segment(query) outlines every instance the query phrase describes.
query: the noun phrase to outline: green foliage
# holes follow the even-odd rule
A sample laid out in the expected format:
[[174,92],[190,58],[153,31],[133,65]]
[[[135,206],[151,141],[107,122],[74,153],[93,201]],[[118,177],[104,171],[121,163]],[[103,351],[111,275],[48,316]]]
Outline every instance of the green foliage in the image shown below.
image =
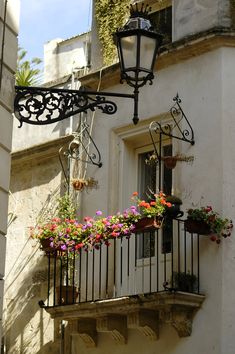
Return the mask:
[[31,60],[30,61],[25,59],[26,55],[27,55],[27,51],[22,48],[19,47],[18,50],[17,69],[15,78],[16,80],[16,85],[21,86],[35,86],[39,84],[40,82],[41,69],[37,68],[42,62],[41,58],[36,58],[36,57]]
[[129,12],[128,6],[130,5],[130,0],[95,0],[95,14],[97,22],[99,38],[101,42],[103,49],[103,55],[104,65],[111,65],[115,59],[116,53],[116,47],[113,41],[113,33],[115,33],[117,29],[123,26]]
[[174,272],[173,275],[173,287],[177,290],[179,291],[190,292],[192,293],[196,291],[198,284],[198,278],[193,274],[181,272]]
[[76,209],[73,201],[71,197],[67,194],[65,194],[65,195],[59,198],[58,201],[57,212],[56,214],[59,218],[64,219],[75,219],[76,215]]

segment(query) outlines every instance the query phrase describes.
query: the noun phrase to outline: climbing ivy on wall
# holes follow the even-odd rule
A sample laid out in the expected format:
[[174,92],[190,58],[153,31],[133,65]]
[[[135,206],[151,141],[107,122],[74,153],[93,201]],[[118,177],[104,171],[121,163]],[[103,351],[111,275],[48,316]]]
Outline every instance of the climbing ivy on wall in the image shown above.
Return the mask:
[[116,53],[116,47],[113,41],[113,34],[116,30],[124,25],[125,21],[128,17],[130,0],[95,0],[95,13],[98,29],[98,34],[100,41],[102,45],[103,57],[104,65],[111,65],[115,59]]

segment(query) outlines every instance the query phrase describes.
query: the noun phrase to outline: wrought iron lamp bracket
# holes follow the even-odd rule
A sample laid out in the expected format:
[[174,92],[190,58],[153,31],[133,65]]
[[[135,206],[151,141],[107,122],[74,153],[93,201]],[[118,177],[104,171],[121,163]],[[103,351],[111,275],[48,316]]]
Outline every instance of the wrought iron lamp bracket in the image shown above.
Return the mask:
[[16,94],[14,102],[14,111],[16,116],[20,122],[20,127],[25,123],[36,125],[44,125],[54,123],[62,120],[79,113],[89,110],[94,111],[97,107],[105,114],[111,115],[117,112],[117,107],[116,103],[106,98],[109,97],[119,97],[137,100],[136,96],[133,94],[128,94],[104,92],[89,91],[82,88],[79,90],[59,89],[55,88],[35,87],[28,87],[16,86]]
[[[194,136],[194,132],[192,127],[181,106],[181,100],[179,97],[178,92],[177,95],[173,98],[174,104],[170,109],[169,112],[171,116],[171,122],[162,124],[156,121],[151,122],[149,126],[149,131],[150,135],[154,148],[155,153],[159,161],[161,158],[161,152],[157,150],[157,146],[156,142],[154,138],[155,135],[165,136],[186,142],[192,145],[196,144],[195,143]],[[186,122],[186,126],[183,130],[181,126],[182,126],[181,121],[184,125]]]

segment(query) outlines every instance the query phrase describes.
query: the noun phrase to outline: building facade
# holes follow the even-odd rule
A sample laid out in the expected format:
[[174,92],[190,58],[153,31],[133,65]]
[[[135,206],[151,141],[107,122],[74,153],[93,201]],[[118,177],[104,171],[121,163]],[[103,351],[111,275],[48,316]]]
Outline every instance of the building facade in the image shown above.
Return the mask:
[[[139,354],[161,352],[165,354],[193,353],[233,354],[235,349],[234,332],[234,300],[232,295],[235,287],[234,271],[234,234],[217,244],[208,237],[185,232],[183,221],[168,221],[168,228],[146,235],[131,235],[129,239],[117,240],[108,247],[82,254],[75,260],[79,295],[74,304],[59,304],[54,293],[60,275],[56,271],[60,256],[55,260],[44,253],[29,235],[29,229],[67,187],[66,176],[72,181],[77,178],[97,181],[96,188],[74,191],[69,183],[71,193],[77,201],[79,217],[92,216],[100,209],[106,216],[131,206],[131,194],[137,190],[143,195],[147,188],[158,190],[159,186],[169,194],[177,195],[183,202],[184,220],[188,208],[210,205],[225,217],[234,218],[235,213],[233,179],[234,165],[232,157],[234,153],[233,138],[234,130],[233,113],[235,41],[234,36],[234,0],[177,0],[160,2],[152,0],[152,18],[163,26],[167,39],[163,44],[156,66],[154,84],[144,86],[140,93],[139,110],[140,122],[134,126],[132,122],[133,101],[122,98],[115,99],[118,109],[115,115],[108,117],[98,110],[43,127],[26,125],[17,131],[12,158],[12,168],[10,209],[18,218],[9,226],[5,302],[5,344],[7,353],[86,353],[127,353],[134,351]],[[91,53],[91,73],[73,77],[74,82],[95,90],[130,93],[130,87],[119,83],[118,63],[101,69]],[[68,162],[68,151],[71,152],[71,142],[79,145],[84,120],[89,127],[89,132],[99,152],[102,166],[84,163],[83,155]],[[171,285],[175,272],[194,275],[197,279],[195,289],[181,291]],[[53,86],[71,88],[72,78],[60,79],[56,76]],[[149,167],[145,162],[156,149],[163,159]],[[164,157],[180,156],[174,169],[164,167]],[[99,43],[91,42],[91,52],[99,53]],[[174,130],[175,134],[167,135],[167,126]],[[173,101],[178,92],[181,101]]]
[[3,311],[2,313],[5,269],[6,237],[8,220],[8,200],[10,177],[10,170],[11,156],[10,156],[12,141],[12,135],[13,119],[12,115],[13,109],[14,85],[14,74],[16,69],[17,47],[17,39],[19,19],[19,1],[11,0],[13,1],[2,1],[0,5],[0,28],[1,46],[0,69],[0,122],[1,126],[0,133],[0,163],[1,167],[0,188],[0,203],[1,207],[0,226],[0,341],[2,336],[2,327]]

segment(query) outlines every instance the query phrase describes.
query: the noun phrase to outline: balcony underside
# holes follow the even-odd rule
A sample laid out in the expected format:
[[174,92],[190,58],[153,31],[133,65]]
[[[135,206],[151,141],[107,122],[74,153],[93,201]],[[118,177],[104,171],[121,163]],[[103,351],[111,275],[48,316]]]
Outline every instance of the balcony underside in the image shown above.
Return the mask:
[[69,329],[69,334],[76,334],[83,340],[87,347],[91,347],[96,346],[98,333],[103,332],[110,333],[115,342],[122,344],[127,342],[128,338],[128,329],[136,329],[143,335],[151,340],[157,340],[159,335],[159,327],[164,323],[172,325],[175,329],[180,337],[190,336],[192,331],[192,323],[194,315],[201,306],[205,298],[204,295],[177,292],[163,291],[165,292],[123,297],[113,299],[62,306],[49,307],[45,307],[46,311],[55,319],[62,319],[68,321]]

